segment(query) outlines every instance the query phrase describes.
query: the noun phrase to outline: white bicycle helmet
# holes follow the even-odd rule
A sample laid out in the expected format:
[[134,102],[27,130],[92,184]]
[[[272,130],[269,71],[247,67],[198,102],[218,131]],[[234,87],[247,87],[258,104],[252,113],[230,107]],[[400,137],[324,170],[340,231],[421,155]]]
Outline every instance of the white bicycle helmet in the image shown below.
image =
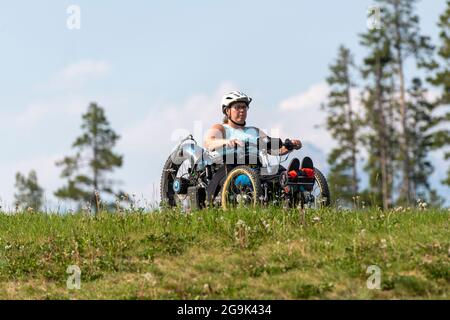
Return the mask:
[[237,91],[233,91],[224,95],[222,99],[222,111],[225,115],[226,114],[225,110],[234,103],[243,101],[244,102],[248,105],[251,103],[252,99],[244,93]]

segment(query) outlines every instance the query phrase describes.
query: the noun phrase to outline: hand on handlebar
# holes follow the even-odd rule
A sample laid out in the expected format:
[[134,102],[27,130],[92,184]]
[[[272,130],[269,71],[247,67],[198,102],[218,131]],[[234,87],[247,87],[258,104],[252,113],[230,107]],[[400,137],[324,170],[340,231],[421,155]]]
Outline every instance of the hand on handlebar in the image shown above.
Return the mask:
[[295,149],[296,150],[300,149],[302,146],[302,144],[300,140],[294,140],[286,139],[284,143],[284,147],[288,150],[290,151]]
[[293,145],[294,145],[294,149],[296,149],[297,150],[302,148],[302,144],[300,140],[291,140]]
[[245,145],[246,144],[242,141],[238,139],[231,139],[227,140],[227,144],[226,142],[227,147],[233,147],[237,146],[244,147]]

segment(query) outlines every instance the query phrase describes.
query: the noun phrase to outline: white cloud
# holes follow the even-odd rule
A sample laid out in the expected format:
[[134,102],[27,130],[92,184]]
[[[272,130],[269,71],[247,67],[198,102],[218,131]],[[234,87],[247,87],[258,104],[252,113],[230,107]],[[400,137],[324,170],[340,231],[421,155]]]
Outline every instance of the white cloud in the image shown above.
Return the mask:
[[329,90],[326,83],[319,83],[311,86],[305,91],[283,100],[279,103],[278,108],[277,123],[273,125],[280,128],[288,137],[298,138],[303,141],[316,145],[327,153],[335,144],[331,136],[325,128],[326,113],[319,107],[326,101]]
[[87,111],[88,105],[92,102],[96,102],[101,106],[105,108],[109,116],[112,112],[119,113],[124,113],[120,110],[127,106],[128,98],[120,94],[114,94],[106,95],[102,94],[88,95],[81,94],[79,95],[72,95],[58,96],[46,99],[39,99],[27,104],[23,110],[19,110],[15,112],[6,113],[6,112],[0,114],[0,118],[3,120],[1,130],[21,130],[26,129],[30,130],[41,129],[40,133],[49,129],[49,124],[56,126],[60,124],[74,121],[81,122],[81,115]]
[[29,128],[44,119],[48,115],[52,108],[47,104],[40,102],[36,102],[30,104],[26,107],[24,111],[18,114],[12,115],[9,116],[10,120],[9,125],[17,126],[21,128]]
[[[311,86],[305,91],[287,98],[281,101],[278,106],[279,114],[277,118],[283,120],[274,126],[282,128],[283,132],[290,136],[296,136],[300,135],[301,140],[303,140],[319,147],[327,153],[337,144],[326,128],[326,111],[321,109],[321,105],[326,103],[330,89],[324,81]],[[357,88],[352,88],[350,93],[351,97],[352,108],[359,116],[363,116],[364,112],[364,108],[361,102],[361,90]]]
[[80,79],[99,78],[106,76],[110,72],[111,68],[110,64],[105,61],[87,60],[83,60],[78,62],[70,64],[63,69],[60,74],[61,77],[66,80],[69,81],[76,79]]
[[[58,72],[46,83],[38,85],[35,89],[39,91],[52,91],[53,98],[49,98],[37,100],[30,103],[22,110],[14,112],[3,112],[0,116],[3,121],[3,127],[12,128],[30,128],[41,123],[45,120],[49,120],[50,114],[54,119],[58,116],[75,116],[79,115],[86,110],[87,106],[90,101],[102,101],[97,94],[95,99],[86,99],[87,97],[80,94],[72,96],[68,95],[65,90],[79,88],[93,80],[102,78],[108,75],[111,69],[110,65],[107,61],[97,60],[82,60],[68,65]],[[53,91],[58,89],[63,89],[64,93],[63,95],[53,93]],[[115,100],[106,98],[110,102]]]
[[279,106],[281,110],[289,111],[292,110],[299,110],[312,108],[321,106],[319,105],[324,102],[328,94],[329,90],[328,85],[323,82],[321,83],[315,84],[310,87],[305,91],[281,101]]
[[87,59],[69,64],[56,73],[45,83],[39,84],[34,88],[38,91],[71,90],[79,89],[82,87],[95,80],[101,79],[109,75],[112,69],[110,64],[108,61]]

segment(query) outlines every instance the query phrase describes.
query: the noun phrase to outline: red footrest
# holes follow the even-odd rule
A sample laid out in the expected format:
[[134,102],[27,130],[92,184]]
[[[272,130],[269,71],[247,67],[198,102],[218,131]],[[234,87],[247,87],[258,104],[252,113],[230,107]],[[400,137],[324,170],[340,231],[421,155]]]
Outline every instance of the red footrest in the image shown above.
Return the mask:
[[288,177],[291,179],[295,179],[299,177],[314,178],[315,175],[314,170],[315,169],[309,168],[301,168],[298,173],[296,170],[292,170],[288,172]]

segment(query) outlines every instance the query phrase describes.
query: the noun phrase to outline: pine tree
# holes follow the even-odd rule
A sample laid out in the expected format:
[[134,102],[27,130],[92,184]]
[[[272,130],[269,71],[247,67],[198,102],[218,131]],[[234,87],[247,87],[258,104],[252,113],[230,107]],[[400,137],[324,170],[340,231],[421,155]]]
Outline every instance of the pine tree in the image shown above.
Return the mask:
[[36,211],[40,211],[42,207],[44,190],[39,185],[37,177],[36,171],[32,170],[27,177],[18,172],[16,175],[16,181],[15,186],[18,192],[14,195],[15,199],[15,204],[16,208],[20,208],[22,210],[26,209],[31,208]]
[[433,110],[435,109],[435,105],[426,99],[427,90],[423,86],[422,81],[418,78],[414,78],[411,87],[408,91],[409,100],[408,103],[407,124],[408,128],[407,130],[408,138],[411,143],[408,151],[411,159],[415,159],[411,162],[409,179],[411,182],[411,189],[412,193],[410,199],[414,201],[418,199],[426,200],[429,202],[439,202],[437,192],[432,189],[428,179],[434,171],[434,168],[428,157],[433,145],[433,134],[431,130],[435,127],[435,121],[433,115]]
[[[431,84],[443,91],[435,103],[441,109],[440,116],[436,119],[439,126],[439,129],[435,132],[433,145],[435,149],[444,148],[450,146],[450,129],[449,131],[450,123],[450,1],[447,1],[447,6],[445,12],[440,17],[438,25],[441,31],[439,35],[440,41],[438,52],[439,59],[430,69],[434,71],[433,76],[428,79]],[[446,176],[442,182],[450,187],[450,164]],[[450,159],[450,151],[444,153],[445,159]]]
[[408,203],[411,201],[412,187],[410,179],[412,160],[408,151],[411,143],[408,139],[407,114],[407,106],[404,66],[408,59],[415,58],[418,67],[427,66],[430,64],[429,58],[432,54],[433,48],[430,43],[429,37],[420,35],[419,18],[415,13],[415,5],[418,0],[377,0],[382,6],[381,17],[382,15],[382,25],[386,31],[386,35],[390,40],[392,47],[392,61],[397,81],[395,91],[398,95],[398,106],[399,110],[401,132],[399,141],[400,151],[400,158],[402,165],[402,174],[401,195]]
[[396,152],[394,148],[394,144],[397,134],[394,123],[393,110],[392,112],[393,104],[391,97],[392,91],[392,63],[393,59],[391,51],[391,46],[384,29],[376,29],[368,31],[366,34],[361,35],[361,44],[370,51],[364,60],[364,65],[362,69],[362,76],[367,82],[362,102],[366,109],[365,120],[365,124],[368,128],[368,133],[365,134],[365,139],[368,150],[369,156],[365,169],[369,174],[369,190],[364,194],[371,194],[370,199],[371,205],[376,205],[381,204],[384,210],[388,209],[392,204],[392,193],[394,174],[393,164]]
[[82,126],[83,133],[71,146],[77,150],[75,155],[70,157],[66,157],[56,164],[63,167],[61,177],[68,179],[68,184],[55,192],[57,198],[73,200],[80,204],[89,203],[94,206],[97,213],[99,209],[100,195],[106,194],[120,196],[122,192],[115,193],[112,188],[115,181],[106,179],[106,173],[110,172],[117,168],[121,167],[123,162],[123,157],[114,153],[113,149],[119,137],[111,128],[103,109],[95,103],[90,103],[88,110],[82,117],[83,121]]
[[331,152],[328,159],[331,168],[328,178],[332,193],[337,200],[341,201],[346,205],[351,204],[358,191],[357,157],[359,141],[359,131],[361,124],[361,120],[357,112],[356,113],[352,104],[352,90],[355,86],[352,79],[352,71],[354,68],[353,56],[349,50],[343,46],[339,46],[338,56],[334,64],[330,65],[330,76],[326,79],[330,89],[327,102],[323,107],[327,112],[327,128],[338,144]]

